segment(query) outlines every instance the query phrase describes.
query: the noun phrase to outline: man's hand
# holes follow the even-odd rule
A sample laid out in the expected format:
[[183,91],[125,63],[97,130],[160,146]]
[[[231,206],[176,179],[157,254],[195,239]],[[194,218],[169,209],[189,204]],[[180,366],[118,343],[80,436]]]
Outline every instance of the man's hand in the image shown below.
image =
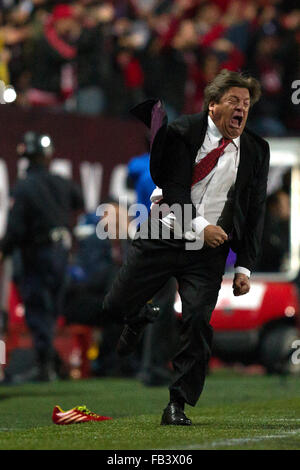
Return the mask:
[[248,277],[244,274],[240,273],[236,273],[234,278],[232,288],[233,286],[233,292],[234,296],[238,296],[243,295],[249,292],[250,288],[250,281]]
[[214,248],[222,244],[226,241],[228,240],[228,236],[223,229],[219,226],[211,225],[209,225],[205,227],[204,232],[204,242],[209,246],[213,248]]

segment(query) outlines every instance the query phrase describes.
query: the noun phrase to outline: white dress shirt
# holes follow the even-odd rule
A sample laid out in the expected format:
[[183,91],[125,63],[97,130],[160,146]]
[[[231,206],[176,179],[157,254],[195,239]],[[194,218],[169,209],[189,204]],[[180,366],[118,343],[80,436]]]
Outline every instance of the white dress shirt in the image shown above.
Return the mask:
[[[198,216],[192,220],[192,230],[184,234],[185,238],[191,241],[197,239],[201,249],[204,243],[204,230],[207,225],[216,225],[228,200],[228,193],[233,189],[236,179],[240,156],[240,136],[228,144],[212,171],[207,176],[191,187],[191,198],[193,203],[197,209]],[[204,141],[196,156],[195,165],[211,151],[219,146],[222,135],[210,117],[208,117],[208,125]],[[182,236],[182,230],[173,213],[170,213],[162,219],[161,222],[179,236]],[[162,198],[162,190],[156,187],[150,198],[153,204]],[[235,273],[245,274],[250,278],[250,272],[247,268],[241,267],[235,267]]]

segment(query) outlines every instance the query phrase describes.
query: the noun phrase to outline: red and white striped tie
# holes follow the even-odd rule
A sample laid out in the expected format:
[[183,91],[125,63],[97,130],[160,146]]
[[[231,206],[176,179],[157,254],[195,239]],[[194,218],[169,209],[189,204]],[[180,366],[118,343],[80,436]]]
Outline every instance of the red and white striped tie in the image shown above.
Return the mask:
[[217,163],[218,160],[223,153],[227,145],[233,141],[229,139],[222,138],[219,146],[211,151],[203,158],[202,158],[194,168],[192,180],[192,186],[194,185],[206,177],[210,173]]

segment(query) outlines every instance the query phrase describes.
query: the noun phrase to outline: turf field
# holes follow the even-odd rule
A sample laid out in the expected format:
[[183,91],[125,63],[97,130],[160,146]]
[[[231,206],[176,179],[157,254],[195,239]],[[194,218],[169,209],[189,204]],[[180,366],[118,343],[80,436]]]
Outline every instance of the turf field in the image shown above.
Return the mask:
[[[107,449],[111,450],[140,449],[190,450],[209,449],[300,449],[300,378],[290,377],[284,379],[272,376],[247,376],[228,371],[214,372],[208,377],[202,397],[195,408],[187,407],[186,413],[193,421],[193,426],[187,427],[159,426],[161,413],[168,399],[167,387],[146,387],[135,380],[113,379],[94,379],[78,381],[59,381],[48,384],[32,384],[0,387],[0,449]],[[59,404],[64,410],[83,403],[96,413],[114,417],[113,421],[62,426],[52,424],[51,417],[52,410],[55,404]]]

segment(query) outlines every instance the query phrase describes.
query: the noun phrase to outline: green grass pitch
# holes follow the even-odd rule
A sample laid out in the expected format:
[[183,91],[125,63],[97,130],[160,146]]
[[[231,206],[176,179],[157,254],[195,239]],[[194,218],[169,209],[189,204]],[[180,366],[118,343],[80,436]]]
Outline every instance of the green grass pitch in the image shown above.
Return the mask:
[[[114,379],[93,379],[74,381],[58,381],[47,384],[32,384],[0,387],[0,449],[53,450],[134,450],[150,449],[171,450],[228,449],[300,449],[300,378],[294,377],[281,378],[274,376],[247,376],[226,370],[212,373],[207,379],[204,391],[196,407],[186,407],[186,414],[193,420],[193,427],[160,426],[161,413],[168,400],[168,387],[145,387],[136,380]],[[51,419],[52,409],[58,403],[64,410],[85,403],[92,411],[113,417],[112,421],[59,426],[52,423]]]

